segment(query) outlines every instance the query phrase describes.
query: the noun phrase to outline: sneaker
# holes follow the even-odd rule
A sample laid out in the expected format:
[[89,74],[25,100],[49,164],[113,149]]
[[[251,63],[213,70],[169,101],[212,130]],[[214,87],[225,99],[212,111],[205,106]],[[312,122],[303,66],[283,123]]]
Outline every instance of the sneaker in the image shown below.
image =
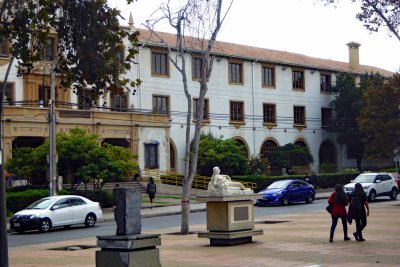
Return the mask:
[[355,233],[353,233],[353,235],[358,242],[359,240],[358,235],[355,231]]
[[329,238],[329,242],[333,242],[333,238]]
[[345,238],[344,236],[344,241],[348,241],[352,239],[347,236]]

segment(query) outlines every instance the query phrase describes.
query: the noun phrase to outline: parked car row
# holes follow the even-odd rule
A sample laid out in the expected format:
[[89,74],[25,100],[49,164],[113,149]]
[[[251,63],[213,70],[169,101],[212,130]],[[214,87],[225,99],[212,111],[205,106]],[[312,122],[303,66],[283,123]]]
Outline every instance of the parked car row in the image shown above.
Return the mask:
[[66,195],[62,196],[55,196],[43,198],[33,203],[26,208],[14,214],[10,221],[10,228],[20,233],[29,230],[38,230],[42,232],[47,232],[54,227],[70,227],[71,225],[82,224],[86,225],[88,227],[92,227],[95,225],[96,221],[102,218],[102,211],[99,203],[77,195]]
[[350,183],[344,186],[346,193],[350,195],[354,191],[355,183],[360,183],[362,186],[370,202],[375,201],[376,197],[387,196],[394,200],[397,198],[399,187],[395,177],[390,173],[374,173],[366,172],[368,173],[363,173],[359,175]]
[[[260,195],[260,199],[256,199],[255,206],[262,206],[270,204],[278,204],[286,206],[287,205],[294,202],[302,202],[311,203],[315,198],[315,191],[314,186],[302,180],[294,179],[289,179],[285,180],[281,180],[274,182],[266,188],[258,193]],[[353,192],[356,183],[361,183],[369,201],[375,201],[376,197],[387,196],[393,200],[397,199],[400,186],[400,175],[396,173],[369,173],[362,173],[349,183],[344,186],[346,192],[349,196]]]

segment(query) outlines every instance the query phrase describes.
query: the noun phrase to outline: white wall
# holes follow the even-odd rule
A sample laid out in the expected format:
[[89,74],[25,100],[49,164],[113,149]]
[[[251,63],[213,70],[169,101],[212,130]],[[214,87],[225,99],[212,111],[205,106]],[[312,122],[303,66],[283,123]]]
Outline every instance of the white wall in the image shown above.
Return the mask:
[[[223,58],[219,61],[215,61],[209,85],[209,90],[206,95],[209,100],[210,124],[206,124],[203,128],[204,133],[212,132],[217,137],[231,138],[239,136],[243,138],[247,144],[251,155],[259,155],[262,144],[267,139],[271,138],[277,141],[280,146],[300,139],[305,140],[315,160],[313,168],[318,170],[318,154],[321,143],[328,139],[334,142],[334,136],[321,129],[321,107],[329,107],[329,102],[334,99],[332,95],[320,93],[320,71],[305,69],[305,92],[292,91],[292,70],[289,66],[284,69],[278,64],[275,69],[276,86],[274,89],[261,87],[261,63],[243,62],[244,76],[244,85],[238,85],[228,84],[228,60]],[[170,78],[151,77],[151,49],[144,47],[140,53],[140,70],[142,83],[141,88],[141,93],[142,108],[151,110],[152,94],[170,95],[171,125],[171,138],[177,147],[178,171],[183,173],[183,158],[185,143],[186,115],[187,103],[184,95],[181,75],[170,63]],[[229,100],[244,101],[245,124],[238,129],[229,124]],[[263,103],[276,103],[278,124],[271,131],[262,125]],[[293,105],[306,106],[306,112],[307,128],[300,131],[293,127]],[[198,97],[199,81],[192,81],[191,64],[191,58],[188,54],[186,58],[190,93],[194,97]],[[252,117],[253,107],[253,99],[255,112],[254,129]],[[337,158],[339,159],[339,147],[337,146]],[[251,71],[254,66],[254,73]]]

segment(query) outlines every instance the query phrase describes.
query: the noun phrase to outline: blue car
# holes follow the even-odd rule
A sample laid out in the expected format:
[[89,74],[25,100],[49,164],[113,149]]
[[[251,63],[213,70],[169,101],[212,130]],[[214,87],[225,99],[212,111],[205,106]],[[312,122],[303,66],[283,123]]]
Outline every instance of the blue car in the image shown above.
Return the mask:
[[304,181],[296,179],[289,180],[283,180],[277,181],[273,183],[263,190],[258,193],[262,198],[256,200],[255,206],[263,206],[269,204],[278,204],[286,206],[290,203],[295,202],[302,202],[311,203],[315,198],[315,190],[313,186]]

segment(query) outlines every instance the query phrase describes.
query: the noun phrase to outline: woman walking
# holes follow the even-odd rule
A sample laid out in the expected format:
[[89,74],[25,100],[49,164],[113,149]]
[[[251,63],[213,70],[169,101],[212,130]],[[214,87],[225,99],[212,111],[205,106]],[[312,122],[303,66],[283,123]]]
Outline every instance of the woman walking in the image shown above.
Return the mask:
[[366,227],[367,223],[367,216],[369,216],[369,207],[366,195],[361,184],[356,182],[354,192],[350,196],[350,204],[349,211],[351,216],[350,217],[355,220],[356,224],[356,231],[353,235],[357,241],[365,241],[362,234],[362,230]]
[[329,242],[333,242],[333,239],[336,226],[339,218],[341,219],[343,227],[344,239],[346,241],[350,240],[350,239],[347,234],[348,230],[347,225],[347,214],[346,207],[348,204],[347,196],[344,190],[343,186],[339,184],[335,186],[335,192],[333,192],[330,196],[328,200],[328,203],[333,206],[331,214],[332,220],[332,222],[330,230],[330,235]]

